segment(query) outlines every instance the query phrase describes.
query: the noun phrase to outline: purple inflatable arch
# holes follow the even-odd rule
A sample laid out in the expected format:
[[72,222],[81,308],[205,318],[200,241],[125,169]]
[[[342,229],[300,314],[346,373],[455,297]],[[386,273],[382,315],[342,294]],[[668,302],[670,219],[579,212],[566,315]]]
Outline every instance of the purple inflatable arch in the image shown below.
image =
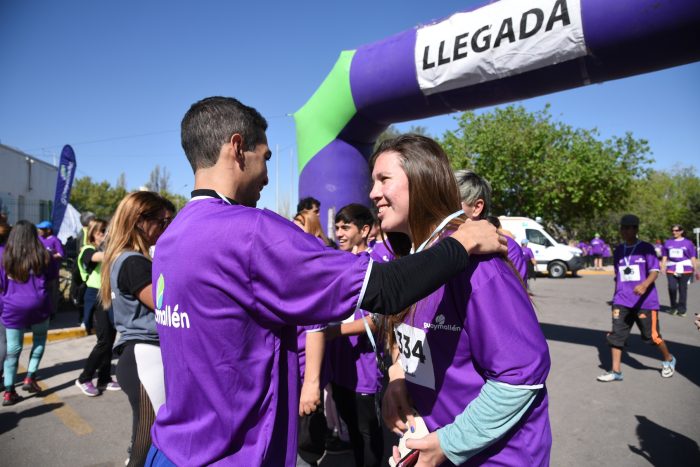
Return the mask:
[[502,0],[457,13],[446,19],[402,32],[379,42],[343,52],[331,72],[308,102],[295,115],[300,174],[299,197],[313,196],[320,200],[324,209],[341,207],[352,202],[369,203],[370,176],[367,161],[376,139],[390,124],[518,100],[693,62],[700,59],[700,0]]

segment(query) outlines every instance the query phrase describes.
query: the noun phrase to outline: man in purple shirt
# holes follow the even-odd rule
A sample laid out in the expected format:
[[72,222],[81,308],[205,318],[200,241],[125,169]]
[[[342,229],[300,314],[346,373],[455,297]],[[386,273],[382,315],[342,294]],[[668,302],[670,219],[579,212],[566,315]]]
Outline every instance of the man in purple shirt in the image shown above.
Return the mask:
[[386,314],[401,311],[468,267],[468,253],[505,252],[505,242],[487,222],[468,222],[434,249],[385,264],[374,264],[366,252],[358,255],[326,248],[285,219],[267,210],[255,209],[262,188],[268,183],[266,162],[271,158],[266,136],[267,121],[255,110],[232,98],[210,97],[193,104],[184,117],[181,125],[182,146],[196,176],[192,197],[158,241],[153,267],[154,299],[165,375],[166,403],[160,408],[152,432],[153,445],[146,465],[296,465],[299,383],[296,327],[344,320],[359,307],[370,312]]
[[622,381],[621,362],[622,352],[633,324],[636,323],[640,330],[643,341],[657,346],[663,355],[662,377],[668,378],[674,375],[676,360],[669,352],[659,332],[658,316],[659,300],[654,283],[659,273],[659,264],[652,244],[638,240],[639,218],[634,215],[628,214],[621,217],[620,232],[623,242],[614,250],[614,261],[616,284],[612,308],[612,332],[608,333],[607,340],[611,348],[612,358],[612,370],[599,376],[597,380],[601,382]]

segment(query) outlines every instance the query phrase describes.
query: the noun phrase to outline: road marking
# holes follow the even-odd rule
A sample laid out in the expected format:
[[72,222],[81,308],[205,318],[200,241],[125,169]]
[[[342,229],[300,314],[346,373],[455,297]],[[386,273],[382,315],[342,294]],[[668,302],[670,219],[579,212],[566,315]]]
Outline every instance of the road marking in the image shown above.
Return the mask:
[[[72,430],[77,436],[83,436],[90,433],[94,430],[89,423],[85,420],[72,408],[55,393],[52,393],[40,398],[41,402],[46,405],[53,404],[61,405],[50,412],[57,416],[65,426]],[[49,388],[43,382],[36,381],[41,388],[43,392]],[[26,368],[19,365],[18,372],[26,372]]]

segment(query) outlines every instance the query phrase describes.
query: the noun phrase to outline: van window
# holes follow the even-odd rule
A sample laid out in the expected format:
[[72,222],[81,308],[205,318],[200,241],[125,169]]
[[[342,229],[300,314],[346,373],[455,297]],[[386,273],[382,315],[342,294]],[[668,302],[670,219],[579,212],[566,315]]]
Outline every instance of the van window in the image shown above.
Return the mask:
[[539,230],[527,229],[525,230],[528,241],[545,247],[549,247],[553,245]]

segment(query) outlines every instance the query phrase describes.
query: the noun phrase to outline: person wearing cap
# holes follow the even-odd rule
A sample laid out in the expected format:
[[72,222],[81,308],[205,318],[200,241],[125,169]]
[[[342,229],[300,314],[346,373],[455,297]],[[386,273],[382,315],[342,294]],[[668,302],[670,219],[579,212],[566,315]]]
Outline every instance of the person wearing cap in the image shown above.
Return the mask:
[[42,243],[54,258],[60,261],[64,256],[63,246],[58,238],[53,234],[52,227],[52,222],[45,220],[36,225],[39,232],[39,238]]
[[[36,225],[39,235],[39,239],[50,254],[59,264],[64,256],[63,246],[58,238],[53,234],[52,227],[52,222],[45,220]],[[55,279],[46,283],[49,294],[51,305],[51,318],[53,319],[58,309],[58,305],[60,294],[58,284],[58,279]]]
[[662,248],[661,272],[666,274],[668,285],[668,289],[671,309],[670,313],[676,315],[684,317],[687,311],[687,290],[688,284],[694,273],[697,280],[700,280],[700,271],[697,264],[697,253],[693,242],[683,236],[684,230],[680,224],[674,224],[671,229],[673,237],[665,241]]
[[622,352],[633,324],[636,323],[640,330],[643,341],[657,346],[663,355],[662,377],[669,378],[675,373],[676,359],[670,354],[666,345],[660,334],[658,317],[659,299],[654,283],[659,274],[659,264],[653,245],[638,239],[639,218],[631,213],[622,217],[620,223],[620,234],[624,242],[618,246],[613,253],[616,285],[612,303],[612,330],[606,337],[611,348],[612,358],[612,370],[597,377],[600,382],[622,381],[621,362]]

